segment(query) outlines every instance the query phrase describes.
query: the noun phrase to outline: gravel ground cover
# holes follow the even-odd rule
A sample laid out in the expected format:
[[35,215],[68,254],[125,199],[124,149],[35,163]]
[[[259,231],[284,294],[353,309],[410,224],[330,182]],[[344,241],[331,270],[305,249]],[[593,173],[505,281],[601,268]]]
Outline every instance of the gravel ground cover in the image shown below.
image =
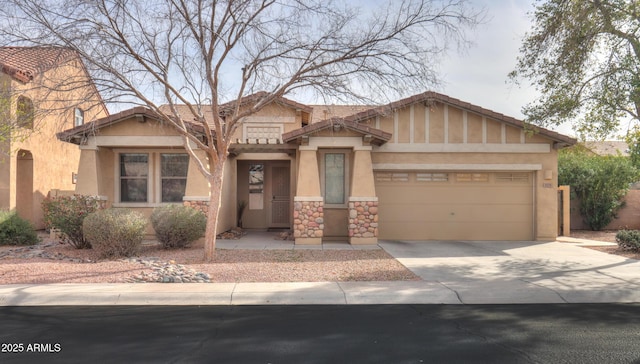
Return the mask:
[[215,262],[206,264],[203,260],[203,244],[195,244],[189,248],[176,250],[165,250],[157,244],[148,244],[143,247],[137,257],[117,260],[100,260],[92,250],[77,250],[69,246],[45,238],[42,243],[32,247],[0,247],[0,284],[89,283],[157,282],[283,282],[346,281],[382,281],[419,280],[419,278],[383,250],[245,250],[239,249],[227,250],[221,249],[217,250]]
[[[587,230],[571,230],[571,237],[580,238],[598,241],[616,243],[615,237],[618,230],[591,231]],[[640,253],[621,249],[616,245],[614,246],[589,246],[588,248],[611,254],[622,256],[633,259],[640,260]]]
[[[395,281],[420,279],[383,250],[248,250],[236,249],[232,250],[218,249],[215,262],[206,264],[203,260],[203,244],[195,244],[188,248],[176,250],[164,250],[157,244],[145,244],[137,257],[114,260],[100,260],[92,250],[77,250],[69,246],[49,239],[47,235],[42,235],[43,240],[40,244],[30,247],[0,246],[0,284],[92,283],[159,282],[298,282],[331,281]],[[600,231],[572,230],[572,237],[609,242],[615,242],[616,231]],[[587,248],[640,260],[640,254],[621,250],[616,246],[596,246]]]

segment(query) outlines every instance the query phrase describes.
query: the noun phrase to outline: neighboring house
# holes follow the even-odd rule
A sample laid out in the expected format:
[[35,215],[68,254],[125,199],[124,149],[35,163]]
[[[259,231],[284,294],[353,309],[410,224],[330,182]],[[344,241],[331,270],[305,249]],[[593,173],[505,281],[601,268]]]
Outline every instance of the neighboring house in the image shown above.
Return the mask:
[[630,157],[630,152],[629,147],[627,143],[623,141],[587,141],[581,143],[585,148],[589,150],[595,154],[603,156],[618,156]]
[[[223,231],[236,225],[239,202],[246,205],[242,219],[243,227],[249,229],[283,228],[292,230],[297,244],[318,244],[323,240],[347,240],[353,244],[371,244],[380,239],[421,240],[554,240],[557,233],[557,150],[577,142],[572,138],[541,128],[529,129],[519,120],[433,92],[426,92],[388,105],[344,115],[342,108],[324,114],[323,107],[310,107],[281,97],[257,114],[247,118],[237,132],[237,142],[230,149],[230,156],[226,166],[219,230]],[[101,196],[110,206],[136,208],[149,215],[153,206],[177,202],[205,209],[208,199],[207,183],[185,152],[182,139],[175,130],[160,124],[150,110],[137,107],[58,134],[60,139],[79,145],[82,153],[76,193]],[[257,94],[246,98],[246,103],[262,96]]]
[[78,55],[69,49],[58,47],[0,47],[0,84],[3,138],[0,144],[0,209],[15,210],[21,216],[29,220],[38,228],[44,228],[44,224],[41,203],[52,189],[72,189],[80,154],[78,148],[57,140],[56,133],[96,118],[109,115]]

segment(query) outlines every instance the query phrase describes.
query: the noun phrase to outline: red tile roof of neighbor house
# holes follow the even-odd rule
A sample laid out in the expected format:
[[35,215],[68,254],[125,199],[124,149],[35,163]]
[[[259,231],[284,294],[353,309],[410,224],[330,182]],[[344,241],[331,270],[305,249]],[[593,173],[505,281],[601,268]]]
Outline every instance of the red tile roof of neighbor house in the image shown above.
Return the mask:
[[71,60],[79,57],[73,50],[68,48],[51,46],[44,47],[0,47],[0,71],[22,82],[27,83],[33,80],[35,76]]

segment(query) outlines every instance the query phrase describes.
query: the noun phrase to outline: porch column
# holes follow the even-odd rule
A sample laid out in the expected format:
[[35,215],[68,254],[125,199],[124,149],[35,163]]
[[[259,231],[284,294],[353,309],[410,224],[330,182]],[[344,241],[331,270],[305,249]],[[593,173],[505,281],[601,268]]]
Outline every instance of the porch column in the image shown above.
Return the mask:
[[319,171],[317,157],[317,147],[307,146],[299,146],[300,154],[298,167],[296,195],[294,197],[294,210],[293,214],[294,222],[294,227],[293,231],[296,244],[321,244],[324,227],[323,199],[321,195]]
[[[209,184],[206,178],[203,176],[198,167],[198,162],[190,156],[187,174],[187,180],[185,190],[185,194],[183,198],[183,204],[196,209],[202,212],[206,215],[208,214],[209,203],[210,199],[209,194]],[[208,160],[205,152],[192,146],[195,153],[201,161],[207,164]],[[229,183],[226,180],[225,183]]]
[[359,146],[354,148],[353,168],[353,177],[351,181],[351,195],[348,202],[349,216],[349,239],[351,244],[377,244],[378,228],[378,199],[376,195],[375,189],[373,169],[371,157],[372,146]]
[[98,154],[99,150],[97,146],[86,145],[88,146],[80,146],[81,151],[78,169],[77,182],[75,192],[76,194],[92,196],[100,196],[100,192],[99,183],[101,179],[99,174],[100,166]]

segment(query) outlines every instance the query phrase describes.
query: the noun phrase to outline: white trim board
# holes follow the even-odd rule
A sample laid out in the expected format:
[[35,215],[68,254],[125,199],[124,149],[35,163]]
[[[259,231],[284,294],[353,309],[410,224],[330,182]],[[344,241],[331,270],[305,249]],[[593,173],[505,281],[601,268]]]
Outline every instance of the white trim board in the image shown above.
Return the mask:
[[477,143],[469,144],[446,144],[442,143],[434,144],[400,144],[388,143],[374,149],[373,152],[413,153],[504,153],[551,153],[551,146],[548,144],[484,144]]
[[460,171],[533,171],[542,170],[542,164],[413,164],[409,163],[405,164],[379,163],[376,163],[372,165],[374,170],[437,170]]

